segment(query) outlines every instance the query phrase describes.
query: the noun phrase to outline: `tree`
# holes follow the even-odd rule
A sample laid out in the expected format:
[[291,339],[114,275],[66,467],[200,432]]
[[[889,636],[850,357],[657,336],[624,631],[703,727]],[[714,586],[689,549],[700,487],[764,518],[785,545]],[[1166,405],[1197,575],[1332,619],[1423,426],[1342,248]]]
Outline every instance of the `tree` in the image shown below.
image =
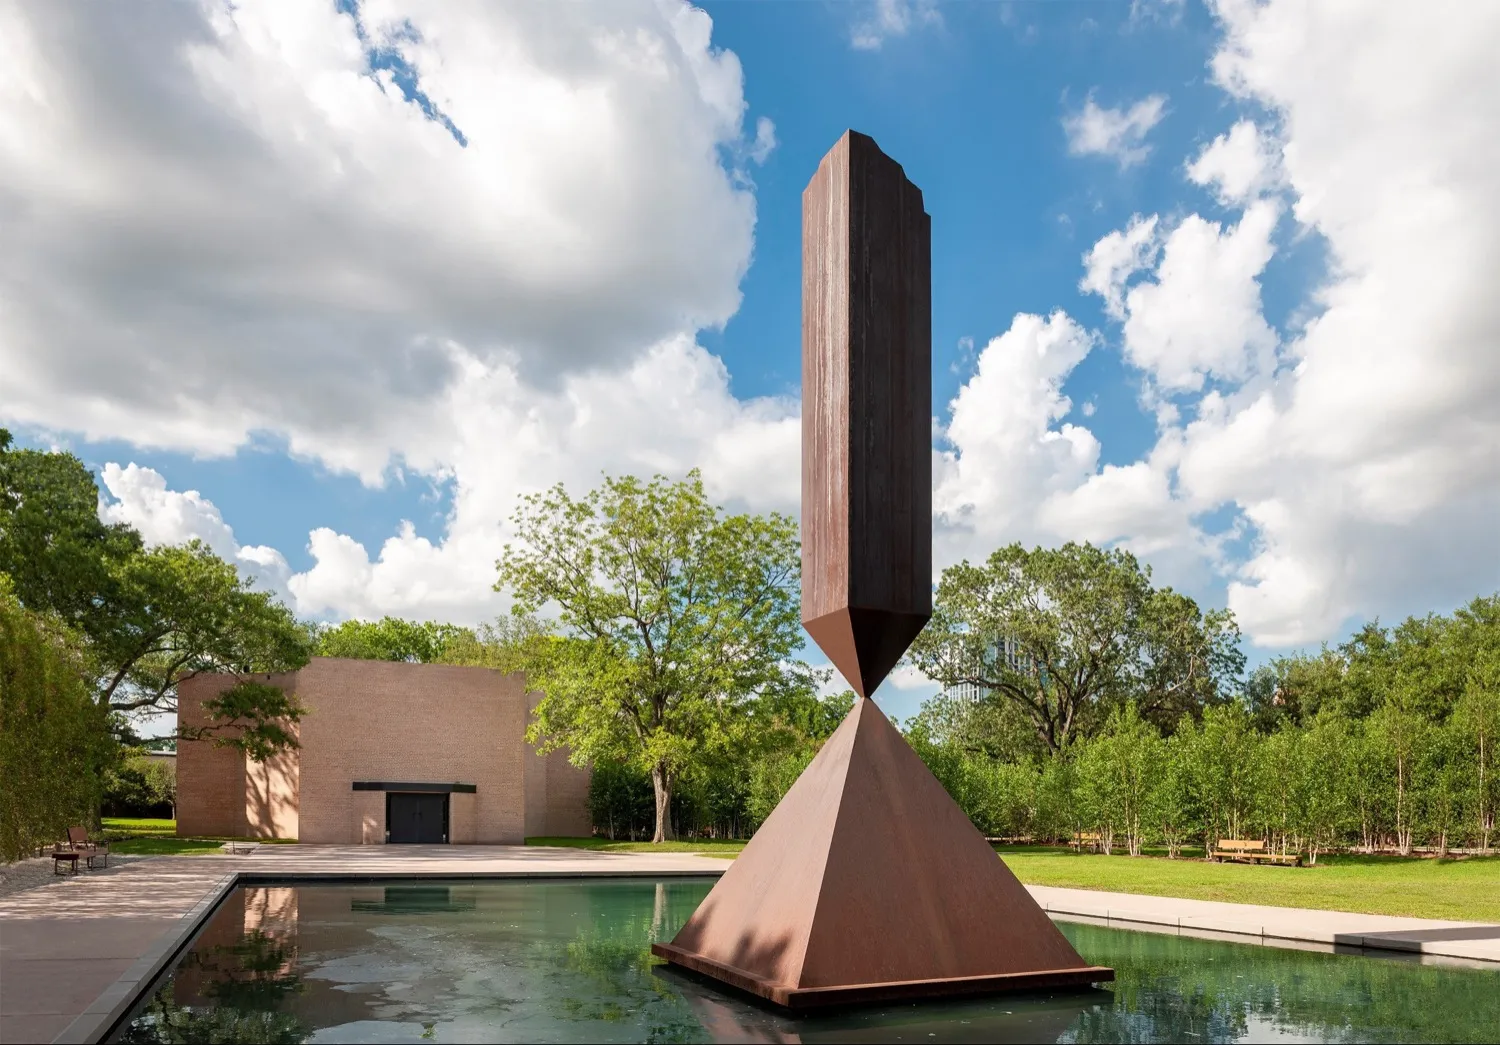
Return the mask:
[[1452,655],[1467,666],[1463,692],[1454,707],[1453,722],[1469,752],[1474,772],[1470,806],[1480,850],[1488,852],[1500,801],[1500,594],[1487,598],[1477,598],[1455,614],[1456,624],[1451,636]]
[[445,639],[438,660],[442,663],[487,667],[507,673],[524,671],[554,636],[551,625],[532,614],[510,614],[480,625],[476,631],[461,629]]
[[178,726],[180,740],[214,739],[260,757],[296,743],[284,726],[300,717],[301,707],[279,688],[249,676],[292,670],[307,662],[311,641],[307,630],[270,593],[253,590],[252,583],[198,541],[179,547],[158,547],[129,558],[121,568],[121,603],[112,628],[94,641],[94,655],[102,671],[97,698],[113,712],[175,712],[177,685],[201,673],[222,673],[240,676],[243,681],[206,704],[213,723],[193,730]]
[[812,691],[817,680],[810,669],[789,660],[801,643],[797,583],[800,564],[795,522],[782,516],[727,515],[709,503],[696,470],[683,482],[606,477],[603,485],[577,501],[561,486],[524,498],[513,519],[519,540],[499,560],[497,589],[510,589],[522,614],[555,604],[566,635],[542,645],[527,661],[528,675],[544,693],[527,736],[543,752],[565,745],[579,765],[605,758],[626,758],[651,773],[656,806],[654,841],[675,837],[670,817],[672,788],[681,773],[744,739],[748,701],[755,695]]
[[946,686],[973,685],[1001,700],[1013,701],[1027,714],[1044,749],[1053,755],[1064,749],[1076,731],[1092,732],[1127,698],[1137,698],[1141,715],[1169,731],[1183,714],[1196,714],[1202,706],[1222,700],[1243,669],[1238,630],[1227,610],[1203,614],[1192,600],[1169,589],[1152,589],[1149,571],[1128,552],[1069,543],[1060,549],[1025,550],[1018,543],[995,551],[982,567],[965,562],[945,570],[938,587],[932,620],[911,646],[910,660],[926,674]]
[[[1305,837],[1310,865],[1315,865],[1320,851],[1332,848],[1336,843],[1348,817],[1351,776],[1350,761],[1351,739],[1347,725],[1332,712],[1320,716],[1306,728],[1297,750],[1296,785],[1302,797],[1302,831]],[[1267,781],[1266,786],[1277,786],[1278,781]]]
[[1202,813],[1194,761],[1196,733],[1193,727],[1179,731],[1164,741],[1161,768],[1150,796],[1150,807],[1154,824],[1168,851],[1168,857],[1174,859],[1179,856],[1187,840],[1202,831]]
[[1101,834],[1105,853],[1109,853],[1116,831],[1123,834],[1127,852],[1134,857],[1140,855],[1146,827],[1149,823],[1152,793],[1162,769],[1164,753],[1162,738],[1154,726],[1142,719],[1133,701],[1115,710],[1100,733],[1084,743],[1078,761],[1080,788]]
[[[291,670],[306,662],[311,638],[287,608],[240,577],[234,568],[200,543],[146,550],[138,533],[124,525],[106,526],[98,519],[99,491],[88,469],[72,454],[11,449],[8,433],[0,432],[0,569],[12,577],[14,596],[31,612],[53,615],[81,639],[79,667],[116,735],[129,738],[134,714],[175,712],[177,683],[205,671],[240,674]],[[296,743],[285,727],[301,710],[275,686],[247,683],[215,700],[209,710],[216,720],[181,739],[212,738],[221,743],[263,751]]]
[[473,631],[454,624],[433,622],[416,622],[387,616],[378,621],[349,620],[317,634],[316,656],[421,663],[448,662],[452,652],[478,642]]
[[118,753],[109,731],[106,710],[92,699],[85,678],[81,640],[57,618],[29,612],[17,600],[7,575],[0,572],[0,860],[17,860],[34,846],[58,840],[70,825],[94,822],[106,769]]
[[0,428],[0,571],[10,576],[15,597],[32,612],[49,613],[86,640],[97,641],[113,632],[121,604],[122,566],[142,551],[140,534],[124,524],[105,526],[98,517],[99,491],[87,467],[73,454],[12,449],[10,433]]
[[1202,804],[1206,843],[1211,846],[1217,838],[1243,838],[1256,806],[1260,737],[1251,726],[1248,715],[1240,705],[1233,704],[1206,710],[1201,725],[1193,732],[1190,747],[1196,789]]

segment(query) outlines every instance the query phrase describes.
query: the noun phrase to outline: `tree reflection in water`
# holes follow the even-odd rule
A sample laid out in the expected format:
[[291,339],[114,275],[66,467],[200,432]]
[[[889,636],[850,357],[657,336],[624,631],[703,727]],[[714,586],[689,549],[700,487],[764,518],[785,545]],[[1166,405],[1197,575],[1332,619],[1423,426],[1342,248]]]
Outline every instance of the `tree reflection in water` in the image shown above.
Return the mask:
[[[236,1043],[291,1045],[304,1041],[312,1032],[295,1013],[286,1010],[289,1000],[306,988],[296,969],[295,953],[283,940],[254,929],[238,941],[190,951],[179,964],[176,976],[162,984],[135,1018],[114,1041],[133,1043],[232,1045]],[[196,997],[184,1004],[177,1000],[178,983],[196,981]]]
[[402,884],[388,887],[320,885],[247,893],[243,903],[228,903],[112,1040],[130,1042],[301,1042],[316,1034],[335,1040],[439,1040],[876,1042],[1049,1041],[1072,1042],[1229,1041],[1292,1037],[1312,1041],[1490,1041],[1500,1024],[1500,978],[1493,970],[1284,949],[1070,923],[1060,927],[1090,961],[1116,968],[1118,979],[1107,990],[875,1007],[795,1019],[696,977],[662,967],[649,951],[651,941],[670,938],[708,891],[707,881],[591,881]]

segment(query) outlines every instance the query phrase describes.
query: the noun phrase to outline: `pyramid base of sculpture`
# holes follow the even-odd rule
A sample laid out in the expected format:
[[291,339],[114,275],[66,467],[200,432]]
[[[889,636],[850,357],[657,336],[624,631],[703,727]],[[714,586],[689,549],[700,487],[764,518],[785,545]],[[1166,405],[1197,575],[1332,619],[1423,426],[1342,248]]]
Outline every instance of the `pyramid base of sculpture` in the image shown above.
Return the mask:
[[651,948],[662,959],[790,1009],[1071,987],[1111,981],[1114,971],[1086,963],[1012,874],[885,716],[867,699],[861,699],[674,939]]

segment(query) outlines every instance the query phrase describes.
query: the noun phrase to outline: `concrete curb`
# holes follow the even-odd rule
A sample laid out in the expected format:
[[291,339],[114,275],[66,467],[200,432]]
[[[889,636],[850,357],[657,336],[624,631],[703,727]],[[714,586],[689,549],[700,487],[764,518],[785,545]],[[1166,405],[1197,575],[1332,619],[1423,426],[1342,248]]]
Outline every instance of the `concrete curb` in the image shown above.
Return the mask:
[[219,878],[204,896],[180,918],[178,928],[163,934],[109,987],[53,1040],[68,1045],[81,1045],[100,1041],[136,1003],[142,990],[152,982],[193,938],[222,900],[238,883],[238,872],[231,872]]
[[[1214,938],[1235,937],[1257,939],[1271,945],[1312,944],[1340,952],[1371,951],[1410,954],[1455,959],[1500,971],[1493,946],[1485,948],[1480,941],[1500,939],[1500,927],[1462,926],[1434,930],[1420,928],[1359,931],[1330,931],[1300,923],[1278,926],[1255,920],[1186,916],[1135,907],[1123,909],[1072,901],[1045,901],[1038,900],[1049,915],[1059,918],[1085,920],[1132,929],[1150,928]],[[1277,909],[1295,914],[1299,909]],[[1180,904],[1178,898],[1160,898]]]

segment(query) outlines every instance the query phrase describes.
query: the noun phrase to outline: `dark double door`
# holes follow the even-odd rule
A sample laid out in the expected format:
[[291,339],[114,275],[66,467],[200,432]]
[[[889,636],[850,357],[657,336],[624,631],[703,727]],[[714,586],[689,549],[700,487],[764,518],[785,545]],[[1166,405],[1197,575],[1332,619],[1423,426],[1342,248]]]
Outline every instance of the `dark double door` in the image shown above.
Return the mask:
[[387,842],[394,844],[439,844],[448,842],[449,824],[449,793],[387,792],[386,803]]

